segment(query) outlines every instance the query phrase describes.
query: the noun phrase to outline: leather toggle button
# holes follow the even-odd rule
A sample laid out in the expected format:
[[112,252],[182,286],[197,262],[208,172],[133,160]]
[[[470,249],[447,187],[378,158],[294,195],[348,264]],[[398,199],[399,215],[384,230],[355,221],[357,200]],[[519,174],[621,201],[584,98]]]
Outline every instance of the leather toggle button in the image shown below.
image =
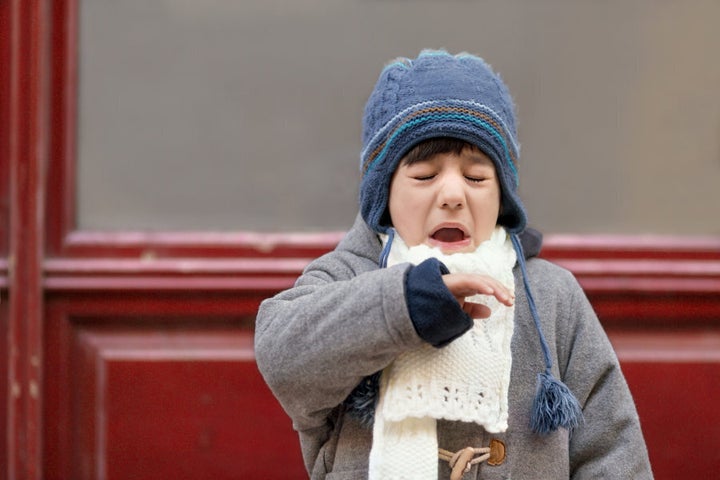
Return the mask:
[[490,450],[490,456],[487,461],[488,465],[495,466],[501,465],[504,461],[506,457],[506,449],[505,444],[501,441],[497,439],[491,439],[489,444]]

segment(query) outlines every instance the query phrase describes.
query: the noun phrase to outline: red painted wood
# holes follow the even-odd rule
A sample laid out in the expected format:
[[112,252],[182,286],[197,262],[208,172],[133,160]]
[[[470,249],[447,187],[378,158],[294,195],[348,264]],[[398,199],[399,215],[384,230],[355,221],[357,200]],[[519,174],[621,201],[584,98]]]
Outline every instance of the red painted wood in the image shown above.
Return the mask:
[[[593,260],[559,260],[560,264],[573,270],[606,327],[642,325],[666,328],[674,326],[716,326],[720,315],[720,262],[712,260],[688,261],[667,258],[663,260],[609,260],[604,262]],[[263,298],[291,286],[310,258],[280,258],[270,259],[166,258],[154,259],[100,258],[91,259],[75,258],[50,259],[45,262],[44,289],[55,292],[108,292],[203,291],[207,292],[232,291],[245,292]]]
[[[246,478],[283,479],[305,477],[297,436],[291,429],[291,425],[257,371],[254,363],[251,334],[245,334],[244,346],[229,345],[233,353],[245,354],[239,358],[224,358],[213,349],[199,352],[200,358],[184,359],[182,354],[189,352],[171,344],[169,353],[178,354],[178,358],[159,359],[149,362],[144,358],[145,352],[132,352],[132,341],[125,340],[124,350],[105,355],[106,375],[105,410],[107,438],[105,464],[108,479],[154,479],[161,478],[210,480]],[[188,343],[201,343],[202,336],[193,335],[187,337]],[[154,354],[168,346],[153,346]]]
[[609,235],[605,234],[583,235],[553,234],[545,237],[542,255],[552,258],[580,259],[588,258],[616,260],[621,259],[664,259],[689,260],[720,259],[720,237],[714,236],[696,236],[688,237],[673,235]]
[[64,256],[88,258],[98,257],[163,258],[191,258],[195,257],[206,258],[314,258],[334,248],[345,233],[342,232],[304,233],[276,233],[238,232],[234,233],[204,232],[87,232],[74,230],[75,225],[67,224],[56,250]]
[[[10,66],[11,39],[9,33],[11,29],[11,14],[9,2],[0,2],[0,258],[7,256],[9,241],[9,171],[10,139],[9,135],[10,129],[10,88],[12,72]],[[0,453],[0,461],[3,458]]]
[[75,175],[78,98],[77,94],[78,48],[78,0],[52,0],[52,18],[49,26],[52,37],[50,48],[50,68],[47,74],[50,86],[49,110],[52,128],[48,137],[52,160],[47,166],[48,179],[46,201],[44,207],[46,214],[46,226],[45,249],[50,256],[58,251],[57,246],[61,244],[68,231],[67,227],[75,225]]
[[720,396],[720,330],[685,331],[664,332],[610,332],[609,336],[621,360],[623,369],[637,406],[655,475],[656,480],[672,480],[682,478],[711,478],[720,468],[720,428],[720,411],[717,407],[717,400]]
[[720,366],[716,363],[659,363],[650,360],[622,365],[631,387],[642,423],[656,480],[673,480],[681,478],[713,478],[720,469],[720,457],[718,453],[720,416],[716,401],[720,394],[718,383],[720,379]]
[[49,298],[46,329],[46,414],[54,419],[46,424],[45,447],[45,470],[47,479],[76,478],[179,478],[195,479],[250,478],[303,478],[304,472],[297,438],[287,418],[262,380],[254,364],[251,323],[227,316],[228,304],[221,317],[212,300],[198,297],[172,315],[155,316],[142,299],[126,301],[132,306],[125,311],[118,305],[97,300],[89,302]]
[[694,327],[699,328],[717,328],[720,321],[720,295],[716,292],[709,292],[698,294],[691,292],[679,292],[675,294],[663,292],[655,294],[646,291],[643,295],[615,293],[603,294],[590,294],[589,298],[597,314],[606,328],[621,327],[638,327],[657,329]]
[[[8,393],[8,370],[9,355],[0,354],[0,387],[0,420],[0,432],[9,432],[8,423],[9,418],[8,411],[9,396]],[[0,287],[0,297],[3,301],[0,304],[0,339],[8,339],[9,330],[8,332],[9,319],[7,301],[7,290]],[[8,466],[9,460],[8,435],[2,435],[0,438],[0,466]],[[0,467],[0,480],[8,480],[8,467]]]
[[306,259],[210,259],[178,258],[172,259],[54,259],[45,262],[46,275],[45,288],[55,291],[122,290],[216,290],[259,291],[268,294],[292,286],[298,275],[310,260]]
[[9,60],[8,150],[9,178],[9,300],[7,335],[8,347],[6,406],[7,463],[2,468],[9,479],[42,479],[41,462],[41,416],[42,302],[41,280],[42,276],[43,210],[45,177],[47,125],[47,44],[48,38],[47,3],[40,0],[13,0],[8,4],[10,41]]

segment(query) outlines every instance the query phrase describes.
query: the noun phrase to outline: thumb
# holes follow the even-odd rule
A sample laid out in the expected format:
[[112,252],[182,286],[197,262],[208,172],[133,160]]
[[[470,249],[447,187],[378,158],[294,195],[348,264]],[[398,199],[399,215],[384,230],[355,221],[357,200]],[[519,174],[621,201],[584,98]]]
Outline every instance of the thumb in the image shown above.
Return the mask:
[[470,317],[474,319],[487,318],[491,315],[491,309],[485,305],[466,301],[462,303],[462,308]]

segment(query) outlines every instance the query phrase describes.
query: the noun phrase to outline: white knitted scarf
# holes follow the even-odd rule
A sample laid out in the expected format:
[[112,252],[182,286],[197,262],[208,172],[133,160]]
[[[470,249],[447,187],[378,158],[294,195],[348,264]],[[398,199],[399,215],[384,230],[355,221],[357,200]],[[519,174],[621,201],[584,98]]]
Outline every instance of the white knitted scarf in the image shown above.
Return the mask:
[[[399,356],[381,374],[379,400],[376,408],[369,464],[369,480],[438,479],[438,446],[436,424],[438,419],[477,423],[493,434],[507,430],[508,406],[508,394],[511,365],[511,339],[513,331],[514,307],[507,307],[493,297],[476,295],[466,300],[486,305],[493,311],[489,318],[475,320],[474,325],[468,332],[444,347],[438,349],[428,344]],[[421,245],[409,248],[396,234],[390,249],[387,266],[405,262],[416,265],[431,257],[437,258],[445,264],[451,273],[473,273],[489,275],[514,291],[513,268],[517,259],[510,238],[503,228],[497,227],[490,239],[481,244],[474,252],[445,255],[440,250]]]

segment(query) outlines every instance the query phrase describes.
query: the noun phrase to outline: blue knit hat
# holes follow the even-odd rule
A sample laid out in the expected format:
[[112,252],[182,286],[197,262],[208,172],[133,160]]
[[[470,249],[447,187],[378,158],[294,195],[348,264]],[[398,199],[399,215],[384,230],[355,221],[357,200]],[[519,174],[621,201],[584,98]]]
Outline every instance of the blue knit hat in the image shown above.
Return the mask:
[[[531,427],[536,433],[547,434],[561,427],[573,430],[583,419],[579,403],[567,386],[552,375],[552,357],[541,327],[539,316],[529,283],[524,254],[519,235],[526,227],[527,219],[524,208],[517,194],[518,181],[517,164],[519,149],[516,139],[516,127],[513,101],[505,84],[483,59],[466,53],[451,55],[444,51],[425,50],[415,59],[399,58],[384,68],[366,105],[363,120],[363,150],[361,156],[360,210],[365,221],[375,232],[388,233],[389,239],[381,255],[380,264],[384,267],[394,233],[386,215],[391,178],[401,159],[418,143],[432,138],[449,137],[462,140],[476,146],[494,162],[501,190],[501,212],[497,220],[509,233],[516,252],[529,307],[540,341],[545,365],[544,371],[538,374],[537,387],[531,413]],[[364,380],[348,398],[350,413],[365,421],[372,412],[377,397],[379,372]]]
[[493,161],[500,182],[502,211],[497,221],[511,233],[520,233],[526,226],[526,212],[517,194],[518,178],[516,163],[519,155],[513,102],[507,88],[500,78],[483,59],[466,53],[451,55],[444,51],[425,50],[416,59],[398,58],[384,68],[366,105],[363,120],[363,147],[361,158],[360,210],[365,221],[374,231],[385,233],[389,226],[385,213],[388,202],[390,180],[402,157],[420,142],[433,138],[450,137],[462,140],[476,146]]

